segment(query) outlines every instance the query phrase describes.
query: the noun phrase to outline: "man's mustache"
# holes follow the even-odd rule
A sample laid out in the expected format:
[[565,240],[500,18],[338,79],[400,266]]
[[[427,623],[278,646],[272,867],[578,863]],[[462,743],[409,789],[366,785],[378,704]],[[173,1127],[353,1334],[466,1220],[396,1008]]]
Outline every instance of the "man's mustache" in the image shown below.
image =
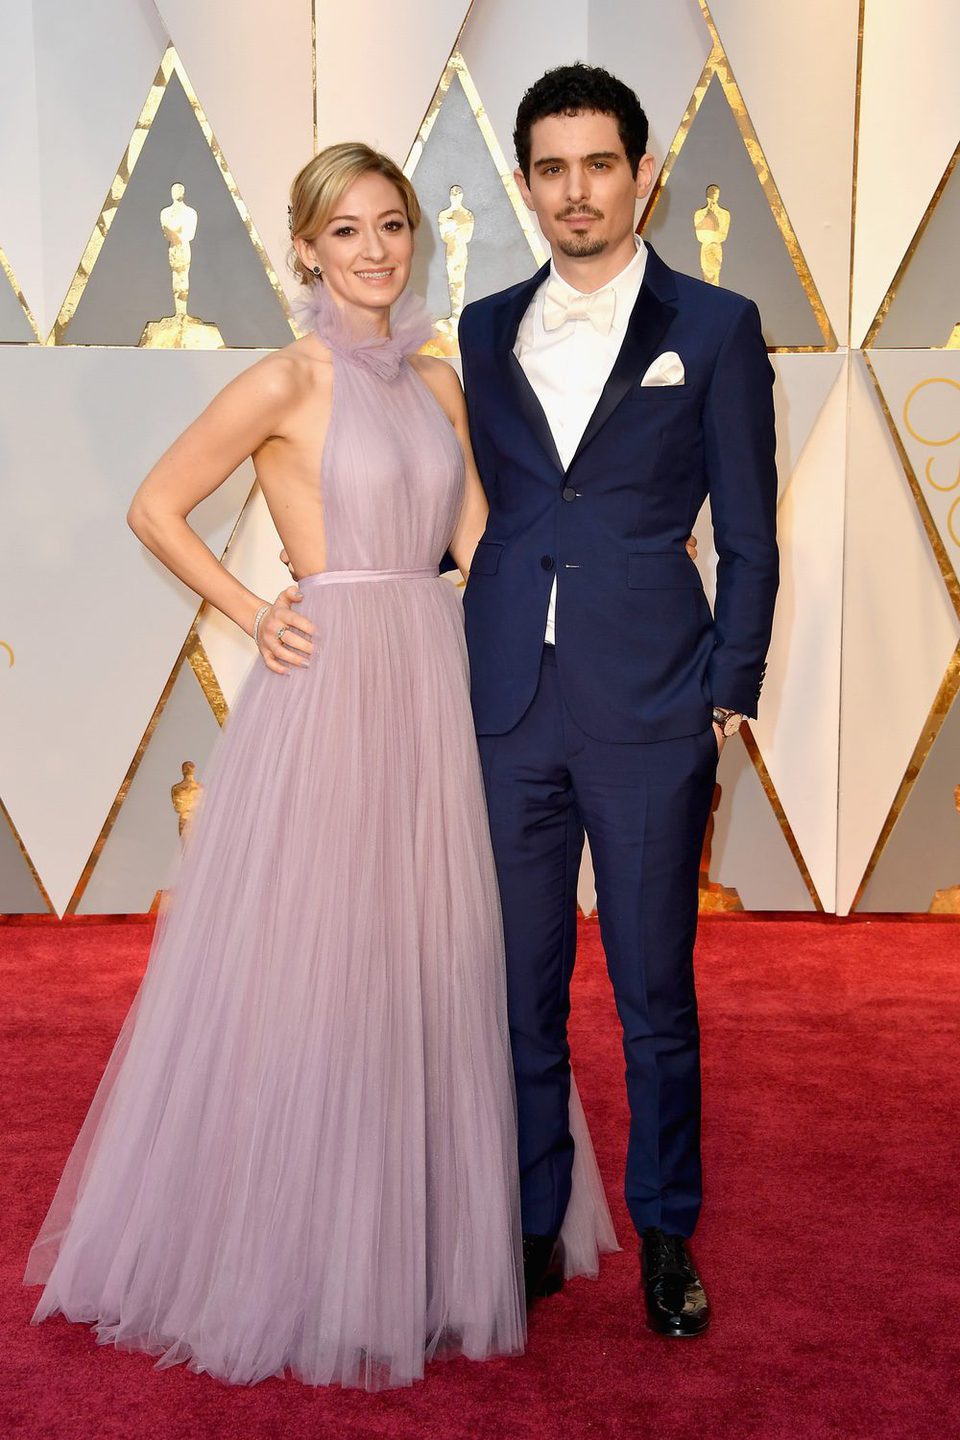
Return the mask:
[[574,216],[584,215],[602,220],[604,218],[604,213],[590,206],[581,206],[577,207],[569,207],[563,211],[556,214],[554,219],[561,221]]

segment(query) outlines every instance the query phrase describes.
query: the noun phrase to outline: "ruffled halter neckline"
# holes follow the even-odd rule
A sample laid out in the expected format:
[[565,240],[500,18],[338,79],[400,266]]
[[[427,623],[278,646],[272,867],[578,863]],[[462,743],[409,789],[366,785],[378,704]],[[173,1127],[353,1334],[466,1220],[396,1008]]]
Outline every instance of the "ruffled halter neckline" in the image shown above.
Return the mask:
[[395,379],[400,372],[404,359],[419,350],[434,332],[424,301],[408,289],[393,306],[390,313],[390,333],[386,336],[374,333],[355,312],[345,310],[338,306],[322,283],[303,287],[291,304],[294,318],[302,331],[313,330],[332,352],[383,379]]

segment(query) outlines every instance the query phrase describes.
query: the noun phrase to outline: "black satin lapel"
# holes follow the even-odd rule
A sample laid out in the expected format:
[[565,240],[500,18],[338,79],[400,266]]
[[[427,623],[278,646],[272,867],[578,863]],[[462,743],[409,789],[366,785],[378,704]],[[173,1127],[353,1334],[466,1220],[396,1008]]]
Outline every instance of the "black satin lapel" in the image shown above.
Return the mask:
[[641,378],[658,353],[661,342],[676,313],[675,307],[657,298],[646,284],[641,289],[631,315],[621,348],[609,377],[584,432],[572,461],[571,468],[623,399],[632,386]]
[[546,415],[515,353],[511,348],[505,358],[509,386],[515,404],[549,460],[560,472],[564,470]]
[[495,342],[500,362],[500,369],[508,395],[530,429],[551,465],[563,472],[563,467],[544,411],[513,350],[520,324],[534,295],[549,273],[548,263],[526,282],[504,297],[495,326]]

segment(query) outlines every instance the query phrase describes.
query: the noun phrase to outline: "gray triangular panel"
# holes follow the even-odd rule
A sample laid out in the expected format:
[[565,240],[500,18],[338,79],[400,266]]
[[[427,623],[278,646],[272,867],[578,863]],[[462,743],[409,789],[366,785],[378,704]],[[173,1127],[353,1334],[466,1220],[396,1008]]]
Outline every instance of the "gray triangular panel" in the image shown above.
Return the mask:
[[26,316],[18,298],[5,273],[0,267],[0,343],[37,343],[37,338]]
[[720,285],[753,298],[759,307],[768,346],[822,346],[825,339],[747,152],[717,76],[713,77],[653,212],[643,231],[669,265],[680,271],[700,278],[700,245],[694,230],[693,215],[704,206],[706,186],[714,184],[720,186],[720,203],[731,215],[730,231],[724,244]]
[[169,249],[158,218],[169,202],[173,183],[184,184],[187,203],[199,213],[198,228],[192,247],[188,306],[190,314],[218,326],[226,347],[273,347],[288,344],[293,337],[281,305],[245,227],[177,75],[173,73],[75,313],[65,332],[64,343],[137,346],[146,324],[173,313]]
[[532,275],[538,267],[458,77],[454,77],[419,158],[413,178],[423,211],[413,266],[413,287],[425,297],[430,312],[436,319],[448,315],[451,309],[444,248],[439,239],[437,215],[451,205],[450,186],[459,185],[464,192],[462,203],[474,216],[474,229],[468,247],[465,287],[466,303],[508,287]]

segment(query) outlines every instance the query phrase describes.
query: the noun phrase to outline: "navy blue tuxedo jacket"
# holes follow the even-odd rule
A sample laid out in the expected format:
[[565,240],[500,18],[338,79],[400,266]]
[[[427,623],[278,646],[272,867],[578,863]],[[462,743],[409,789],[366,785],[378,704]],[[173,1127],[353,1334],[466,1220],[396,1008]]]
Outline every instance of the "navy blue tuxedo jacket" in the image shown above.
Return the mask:
[[[522,718],[537,688],[549,591],[558,575],[556,654],[566,703],[580,727],[599,741],[658,741],[707,729],[714,703],[755,716],[772,624],[778,575],[773,374],[753,302],[673,271],[650,248],[642,285],[617,359],[568,470],[562,467],[543,411],[513,351],[519,324],[547,268],[521,284],[467,306],[460,320],[459,335],[473,448],[490,506],[489,522],[475,555],[464,599],[474,713],[479,734],[504,734]],[[712,615],[685,542],[708,493],[719,560],[716,601]],[[678,386],[640,386],[645,370],[665,350],[679,353],[686,379]]]

